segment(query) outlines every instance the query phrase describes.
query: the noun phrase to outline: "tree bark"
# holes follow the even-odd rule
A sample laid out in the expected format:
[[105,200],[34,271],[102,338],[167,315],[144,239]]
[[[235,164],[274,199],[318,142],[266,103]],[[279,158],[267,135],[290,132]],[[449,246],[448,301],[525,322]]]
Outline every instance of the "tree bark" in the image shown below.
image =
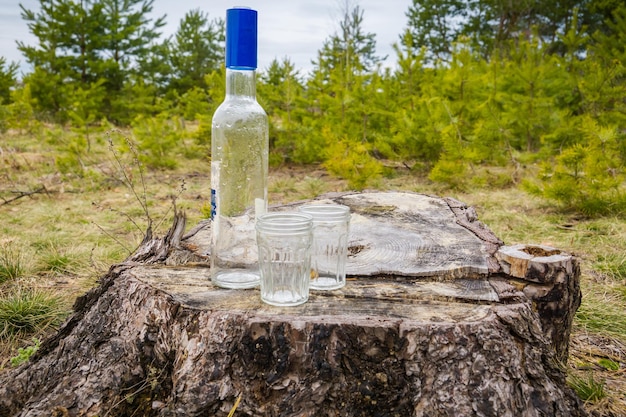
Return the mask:
[[[458,201],[410,193],[369,193],[324,196],[321,200],[349,205],[352,212],[348,270],[349,282],[341,291],[312,292],[309,302],[299,307],[280,308],[262,304],[257,290],[223,290],[211,285],[207,263],[210,222],[201,223],[184,237],[184,216],[179,214],[166,238],[149,240],[124,263],[112,267],[99,286],[77,300],[74,313],[54,337],[44,342],[30,362],[2,376],[0,387],[0,416],[129,416],[226,416],[238,397],[242,398],[235,415],[269,416],[586,416],[575,394],[565,384],[565,374],[559,363],[566,359],[572,317],[580,302],[578,260],[558,249],[533,246],[506,246],[480,221],[473,210]],[[273,209],[293,209],[297,203]]]

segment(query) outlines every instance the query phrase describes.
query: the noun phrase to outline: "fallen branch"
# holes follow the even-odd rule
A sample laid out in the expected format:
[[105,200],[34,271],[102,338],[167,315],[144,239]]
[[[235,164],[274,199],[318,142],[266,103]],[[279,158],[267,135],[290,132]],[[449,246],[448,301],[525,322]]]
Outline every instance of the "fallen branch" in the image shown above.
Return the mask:
[[42,193],[49,194],[45,186],[42,186],[34,190],[28,191],[11,191],[12,194],[16,194],[13,198],[8,198],[0,197],[3,201],[0,206],[7,205],[11,203],[24,197],[29,197],[35,194],[40,194]]

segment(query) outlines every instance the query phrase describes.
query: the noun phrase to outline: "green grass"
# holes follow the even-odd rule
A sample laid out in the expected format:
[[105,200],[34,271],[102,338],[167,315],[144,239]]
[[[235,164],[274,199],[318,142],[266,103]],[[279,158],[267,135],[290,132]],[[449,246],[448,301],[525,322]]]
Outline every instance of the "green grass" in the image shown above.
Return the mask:
[[65,274],[73,274],[81,268],[86,268],[86,263],[82,261],[83,255],[81,248],[75,248],[67,244],[61,245],[50,242],[41,247],[38,255],[40,272],[60,275]]
[[611,277],[612,279],[621,281],[626,285],[626,253],[610,253],[606,254],[602,254],[598,255],[596,260],[593,265],[595,269],[604,273]]
[[0,297],[0,337],[5,339],[17,336],[24,336],[37,333],[59,324],[67,314],[68,310],[62,297],[49,291],[33,288],[18,287],[8,292]]
[[17,280],[25,274],[26,270],[26,261],[22,250],[18,247],[14,241],[10,241],[0,245],[0,284]]
[[620,367],[619,363],[609,359],[603,358],[598,361],[598,365],[605,369],[609,371],[619,371]]
[[568,384],[584,402],[593,402],[591,403],[597,402],[605,398],[607,395],[605,388],[605,383],[594,379],[593,375],[589,374],[585,377],[573,375],[568,376]]
[[300,189],[300,193],[303,199],[311,199],[323,194],[327,192],[328,186],[327,182],[326,182],[320,178],[312,177],[305,177],[301,183]]
[[297,192],[296,185],[296,179],[292,177],[288,177],[286,178],[277,178],[270,182],[268,188],[268,192],[272,193],[281,192]]
[[606,288],[603,286],[596,288],[585,283],[583,297],[583,301],[575,316],[575,325],[587,331],[601,333],[624,339],[626,339],[626,299],[618,292],[610,288]]

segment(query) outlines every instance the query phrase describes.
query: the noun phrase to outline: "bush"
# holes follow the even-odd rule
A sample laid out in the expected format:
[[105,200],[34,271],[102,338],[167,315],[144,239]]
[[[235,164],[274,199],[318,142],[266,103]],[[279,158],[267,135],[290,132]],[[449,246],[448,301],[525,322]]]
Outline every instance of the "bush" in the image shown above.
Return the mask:
[[332,173],[348,181],[349,187],[356,190],[361,190],[368,186],[374,186],[377,181],[381,178],[383,171],[383,165],[371,156],[368,144],[356,143],[347,139],[342,139],[333,142],[331,140],[326,149],[324,166]]

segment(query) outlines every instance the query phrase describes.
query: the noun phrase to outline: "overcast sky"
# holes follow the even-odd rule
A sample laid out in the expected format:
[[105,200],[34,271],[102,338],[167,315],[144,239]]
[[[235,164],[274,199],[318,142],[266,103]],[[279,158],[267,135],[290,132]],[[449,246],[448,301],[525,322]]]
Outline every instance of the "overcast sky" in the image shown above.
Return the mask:
[[[234,6],[247,6],[259,11],[259,69],[265,69],[274,58],[289,57],[302,74],[306,74],[312,67],[310,62],[315,58],[325,39],[338,31],[338,23],[341,19],[341,11],[346,0],[155,0],[153,4],[153,17],[166,15],[166,25],[163,29],[163,37],[174,34],[186,12],[197,8],[209,14],[209,19],[220,17],[225,18],[225,10]],[[413,0],[348,0],[351,6],[359,5],[364,11],[363,29],[367,33],[376,33],[377,51],[379,56],[388,55],[387,65],[393,65],[396,59],[391,45],[397,42],[400,34],[407,25],[406,12]],[[30,10],[39,10],[39,0],[0,0],[0,54],[9,62],[19,62],[23,70],[30,71],[20,52],[16,46],[16,40],[20,40],[29,45],[36,45],[36,39],[29,31],[26,23],[21,17],[19,4]]]

